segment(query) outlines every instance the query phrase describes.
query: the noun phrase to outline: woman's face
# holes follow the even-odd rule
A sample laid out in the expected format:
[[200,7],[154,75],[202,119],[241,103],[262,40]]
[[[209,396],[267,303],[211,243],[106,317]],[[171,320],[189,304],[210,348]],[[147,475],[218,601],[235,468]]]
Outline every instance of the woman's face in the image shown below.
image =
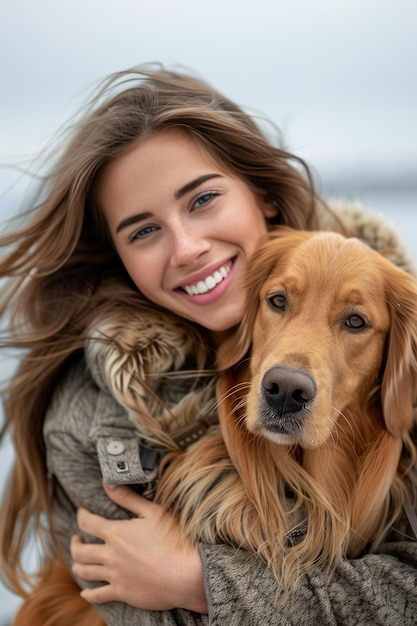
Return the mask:
[[249,258],[256,249],[259,238],[267,232],[265,218],[275,215],[275,209],[265,203],[240,179],[218,164],[200,144],[181,131],[170,131],[163,134],[151,136],[105,166],[97,185],[98,199],[106,218],[115,246],[126,269],[139,290],[150,300],[175,313],[212,331],[222,332],[230,329],[240,321],[243,315],[245,294],[243,287],[244,274]]

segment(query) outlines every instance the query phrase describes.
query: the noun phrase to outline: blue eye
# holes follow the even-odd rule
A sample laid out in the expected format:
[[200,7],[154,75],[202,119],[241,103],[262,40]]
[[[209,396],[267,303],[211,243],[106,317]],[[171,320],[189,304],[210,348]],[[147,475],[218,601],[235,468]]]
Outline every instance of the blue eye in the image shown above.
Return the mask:
[[142,228],[134,232],[130,237],[130,241],[134,241],[140,239],[145,238],[158,229],[156,226],[152,226],[150,225]]
[[194,202],[192,206],[193,209],[199,208],[205,205],[209,202],[215,197],[219,195],[219,193],[218,192],[210,191],[206,191],[208,192],[204,192],[197,197]]

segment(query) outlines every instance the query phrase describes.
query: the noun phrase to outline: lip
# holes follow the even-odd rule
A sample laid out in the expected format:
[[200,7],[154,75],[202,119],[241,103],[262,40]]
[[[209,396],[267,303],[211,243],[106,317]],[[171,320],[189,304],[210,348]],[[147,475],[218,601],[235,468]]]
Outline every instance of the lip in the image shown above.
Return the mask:
[[199,272],[189,276],[183,281],[179,284],[173,289],[174,291],[183,290],[185,286],[188,286],[196,283],[200,281],[204,281],[207,277],[211,275],[220,268],[227,264],[231,263],[232,269],[236,259],[236,257],[232,257],[221,261],[208,266]]
[[[237,257],[232,257],[209,266],[199,273],[194,274],[189,277],[173,290],[176,294],[192,303],[200,305],[204,305],[213,303],[220,299],[229,287],[233,278]],[[231,267],[229,274],[211,290],[207,293],[202,294],[190,295],[182,288],[185,286],[192,285],[200,280],[204,280],[221,267],[230,263]]]

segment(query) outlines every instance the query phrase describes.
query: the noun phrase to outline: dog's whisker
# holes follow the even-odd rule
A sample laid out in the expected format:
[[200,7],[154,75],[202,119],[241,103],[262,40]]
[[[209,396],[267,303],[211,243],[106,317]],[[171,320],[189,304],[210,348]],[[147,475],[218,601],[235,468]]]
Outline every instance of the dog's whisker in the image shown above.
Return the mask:
[[216,405],[217,410],[222,404],[226,402],[235,395],[239,393],[240,396],[237,400],[240,402],[245,401],[245,396],[241,395],[250,389],[250,382],[243,382],[233,386],[233,387],[226,392],[217,400]]

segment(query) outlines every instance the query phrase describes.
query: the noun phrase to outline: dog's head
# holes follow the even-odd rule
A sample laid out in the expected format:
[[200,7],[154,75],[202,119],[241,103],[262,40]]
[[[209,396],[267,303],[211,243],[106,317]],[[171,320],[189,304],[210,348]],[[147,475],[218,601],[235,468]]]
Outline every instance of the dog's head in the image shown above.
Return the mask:
[[367,403],[373,390],[379,387],[385,426],[395,436],[412,428],[414,380],[417,374],[417,287],[414,279],[358,240],[327,232],[311,233],[282,228],[271,235],[268,242],[261,246],[251,261],[248,273],[247,311],[234,343],[227,345],[227,358],[230,364],[242,358],[250,347],[250,388],[247,398],[245,420],[248,431],[261,434],[278,443],[299,444],[307,448],[320,447],[332,434],[334,425],[347,407],[354,402]]

